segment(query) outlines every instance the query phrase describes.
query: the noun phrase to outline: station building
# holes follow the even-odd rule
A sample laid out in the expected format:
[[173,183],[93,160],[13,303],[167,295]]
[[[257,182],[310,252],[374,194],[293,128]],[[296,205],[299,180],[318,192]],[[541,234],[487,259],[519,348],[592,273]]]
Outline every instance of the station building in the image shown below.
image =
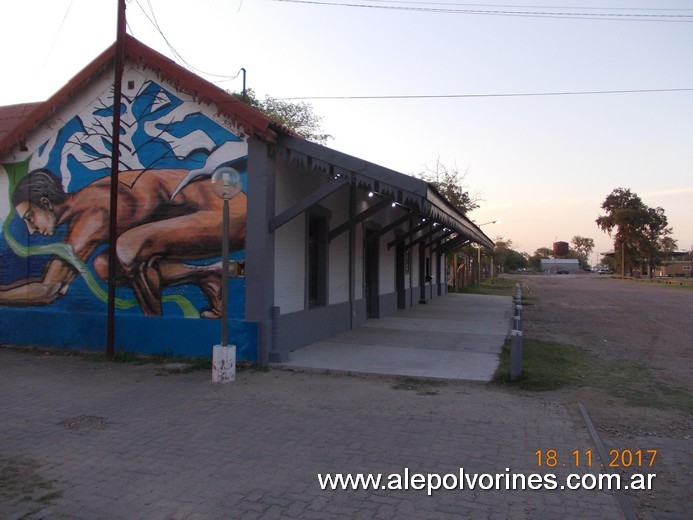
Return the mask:
[[[125,42],[115,200],[111,186],[113,149],[115,45],[104,52],[47,101],[0,108],[0,343],[100,350],[105,343],[109,282],[115,286],[115,349],[141,353],[207,357],[220,338],[223,201],[213,193],[211,177],[216,171],[239,173],[241,191],[229,201],[229,342],[237,346],[239,359],[255,362],[283,361],[292,350],[447,293],[445,255],[470,242],[491,249],[495,244],[429,183],[303,139],[252,108],[127,35]],[[111,207],[117,208],[115,222],[110,222]]]

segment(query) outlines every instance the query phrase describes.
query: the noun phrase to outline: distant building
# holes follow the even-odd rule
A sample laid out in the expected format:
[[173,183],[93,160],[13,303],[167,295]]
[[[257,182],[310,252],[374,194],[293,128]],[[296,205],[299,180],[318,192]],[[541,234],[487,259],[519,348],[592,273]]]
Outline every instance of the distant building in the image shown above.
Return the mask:
[[567,271],[571,273],[579,271],[579,261],[576,259],[541,259],[541,271],[550,274],[555,274],[559,271]]
[[[652,277],[684,277],[689,278],[693,277],[693,261],[683,259],[690,256],[690,252],[667,251],[661,253],[656,266],[653,268]],[[639,269],[634,269],[633,274],[637,277],[643,276],[650,277],[649,266],[649,259],[643,257],[638,260]],[[606,257],[615,258],[615,253],[610,252],[602,254]]]
[[[654,268],[654,276],[659,277],[682,277],[691,278],[693,275],[693,261],[689,260],[682,260],[672,257],[671,259],[662,261],[661,265]],[[685,253],[681,255],[682,257]]]

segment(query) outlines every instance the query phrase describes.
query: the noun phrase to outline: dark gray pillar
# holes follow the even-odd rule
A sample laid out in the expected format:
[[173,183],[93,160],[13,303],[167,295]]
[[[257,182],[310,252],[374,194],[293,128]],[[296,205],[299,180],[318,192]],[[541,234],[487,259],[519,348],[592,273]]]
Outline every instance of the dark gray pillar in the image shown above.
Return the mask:
[[348,272],[349,296],[350,329],[354,329],[355,307],[354,309],[355,289],[355,238],[356,228],[353,223],[356,211],[356,182],[352,180],[350,184],[349,201],[349,218],[348,255]]
[[258,322],[258,359],[260,363],[267,363],[274,346],[272,326],[274,321],[271,310],[274,304],[274,285],[275,281],[274,264],[275,253],[274,235],[269,232],[269,221],[275,214],[276,161],[271,155],[267,144],[252,137],[248,142],[248,185],[247,194],[248,202],[246,252],[246,295],[245,320]]

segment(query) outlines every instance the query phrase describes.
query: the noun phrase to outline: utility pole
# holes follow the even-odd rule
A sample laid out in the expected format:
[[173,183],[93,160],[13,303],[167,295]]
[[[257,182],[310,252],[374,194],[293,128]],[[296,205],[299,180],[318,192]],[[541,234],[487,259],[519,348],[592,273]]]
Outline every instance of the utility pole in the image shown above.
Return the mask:
[[126,19],[125,14],[125,0],[118,0],[117,30],[115,48],[115,60],[112,135],[111,172],[109,218],[108,282],[107,325],[107,343],[106,354],[108,359],[112,359],[114,355],[116,267],[117,217],[118,193],[119,147],[120,121],[120,109],[122,93],[122,79],[125,50]]

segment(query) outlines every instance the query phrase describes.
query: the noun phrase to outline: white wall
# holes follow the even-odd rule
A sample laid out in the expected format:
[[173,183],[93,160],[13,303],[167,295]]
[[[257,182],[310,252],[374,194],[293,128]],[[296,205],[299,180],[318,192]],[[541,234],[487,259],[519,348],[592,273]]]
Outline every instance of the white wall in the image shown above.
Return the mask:
[[[302,214],[275,230],[275,286],[274,299],[275,305],[279,306],[282,314],[303,310],[305,305],[306,249],[305,243],[306,226],[305,215]],[[301,200],[316,188],[310,184],[308,176],[296,172],[292,172],[284,162],[278,160],[276,176],[276,193],[275,210],[277,215]]]
[[387,294],[395,292],[395,255],[396,249],[394,246],[388,250],[387,244],[394,239],[394,232],[389,232],[381,237],[379,244],[379,294]]
[[[302,213],[275,231],[275,305],[279,306],[282,314],[305,310],[306,272],[306,214]],[[288,166],[284,161],[278,161],[276,179],[276,215],[308,196],[325,183],[330,182],[325,173],[320,171],[308,172],[299,164]],[[349,235],[348,231],[343,233],[330,242],[328,252],[328,261],[327,304],[331,305],[349,301]],[[349,194],[349,186],[344,186],[317,204],[331,212],[329,227],[332,229],[348,220]],[[357,230],[356,243],[356,291],[355,298],[360,298],[362,274],[359,261],[361,254],[358,248],[363,239]]]
[[[349,301],[349,232],[345,231],[329,243],[328,258],[328,305]],[[344,186],[328,197],[321,201],[320,205],[330,210],[331,216],[329,223],[330,230],[340,225],[348,220],[349,212],[349,186]]]

